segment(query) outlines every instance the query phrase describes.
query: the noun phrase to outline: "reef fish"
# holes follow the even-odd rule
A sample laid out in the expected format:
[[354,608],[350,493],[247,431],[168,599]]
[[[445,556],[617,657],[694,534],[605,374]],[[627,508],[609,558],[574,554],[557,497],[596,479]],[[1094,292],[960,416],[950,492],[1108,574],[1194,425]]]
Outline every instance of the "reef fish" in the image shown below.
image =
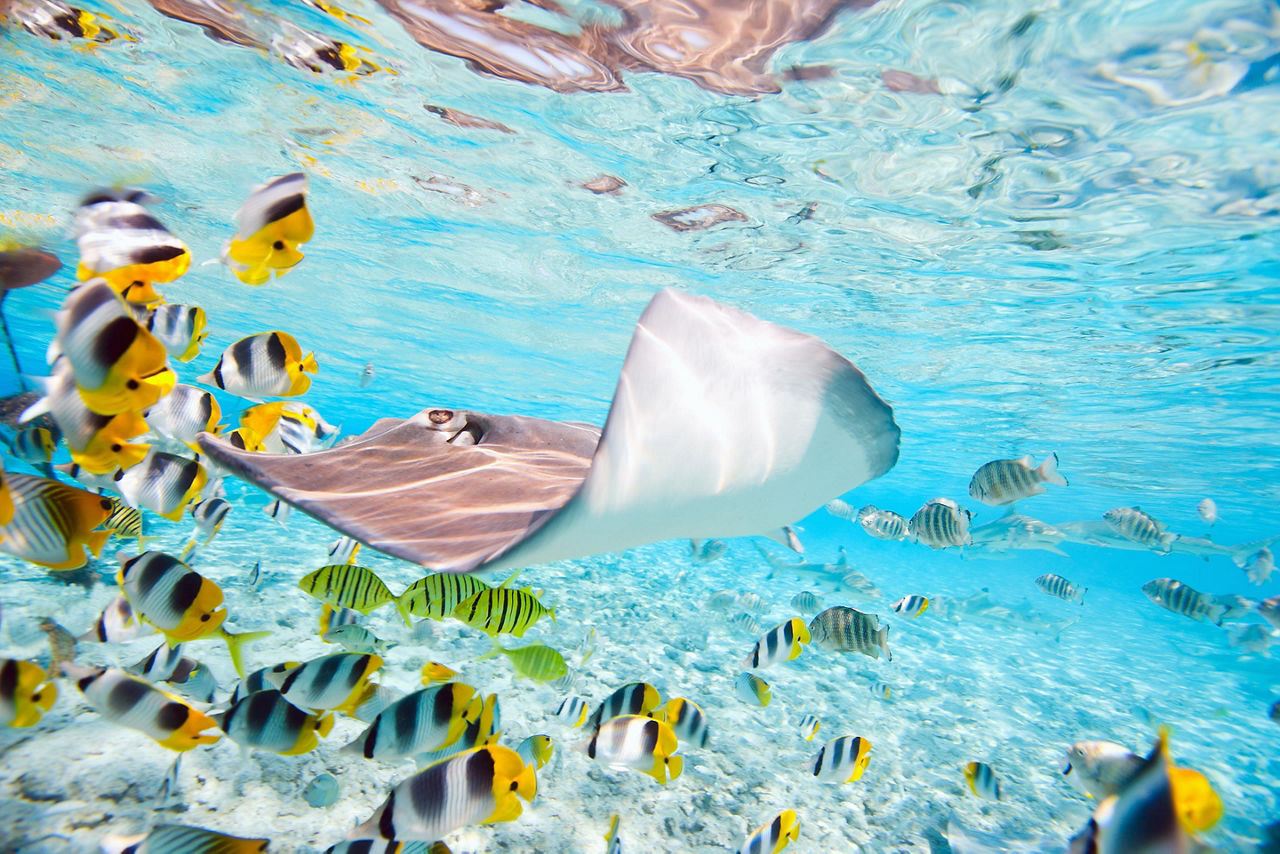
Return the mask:
[[198,382],[213,386],[252,400],[275,396],[295,396],[305,393],[311,385],[310,375],[319,370],[313,353],[304,354],[295,338],[282,331],[273,331],[244,337],[227,347],[212,371],[197,378]]
[[775,626],[756,642],[742,666],[749,668],[765,668],[781,661],[792,660],[799,656],[803,648],[810,640],[810,633],[803,620],[797,617]]
[[829,741],[810,759],[809,768],[812,775],[820,781],[841,783],[857,781],[861,777],[869,762],[870,743],[867,739],[856,736],[841,736]]
[[107,498],[47,478],[21,474],[7,474],[5,479],[13,510],[9,523],[0,527],[0,551],[50,569],[59,570],[77,569],[87,562],[89,554],[98,555],[112,532],[97,529],[109,517],[111,505]]
[[382,839],[434,841],[457,829],[471,824],[511,821],[519,817],[522,809],[517,796],[529,801],[535,796],[537,787],[534,769],[524,763],[515,751],[498,745],[488,745],[463,752],[434,764],[397,785],[386,801],[368,820],[354,828],[348,835],[352,839]]
[[944,549],[949,547],[966,545],[972,541],[968,533],[971,513],[950,499],[938,498],[926,502],[910,519],[908,525],[909,534],[918,542],[935,549]]
[[1166,609],[1198,621],[1209,622],[1221,626],[1228,609],[1226,605],[1215,602],[1212,597],[1171,578],[1161,578],[1150,581],[1143,585],[1142,589],[1149,599]]
[[320,738],[329,734],[334,722],[334,715],[325,713],[309,713],[293,705],[277,690],[268,689],[250,693],[238,700],[223,714],[215,717],[223,731],[234,741],[243,747],[260,749],[284,755],[296,755],[309,752],[318,746]]
[[887,660],[892,660],[887,641],[889,626],[880,627],[878,615],[868,614],[847,606],[833,606],[816,615],[809,625],[809,630],[813,643],[823,649],[840,652],[858,652],[878,660],[882,652]]
[[679,746],[677,737],[669,725],[662,721],[640,715],[623,715],[604,722],[586,741],[574,746],[576,750],[613,768],[628,768],[641,771],[664,785],[680,776],[683,766],[683,759],[675,753]]
[[77,243],[81,255],[76,277],[82,281],[98,276],[105,279],[115,292],[130,302],[149,304],[161,300],[152,283],[172,281],[185,273],[190,266],[191,256],[186,244],[172,234],[141,205],[146,195],[136,190],[120,193],[103,192],[89,196],[81,203],[76,216]]
[[792,842],[799,838],[799,820],[795,810],[789,809],[782,812],[750,834],[739,849],[738,854],[775,854],[785,849]]
[[73,673],[68,666],[68,675],[73,676],[89,704],[105,719],[142,732],[171,750],[186,751],[199,745],[216,742],[221,735],[204,731],[215,728],[218,722],[185,702],[154,687],[147,681],[116,668],[89,668]]
[[275,178],[255,188],[236,213],[237,230],[235,235],[224,248],[224,259],[240,281],[252,285],[263,285],[273,275],[282,276],[304,258],[297,246],[310,240],[314,232],[314,224],[306,204],[305,196],[307,179],[305,173],[297,172]]
[[973,761],[966,764],[963,771],[966,782],[975,795],[983,799],[996,800],[1001,800],[1001,791],[999,783],[993,770],[985,763]]
[[1057,470],[1058,458],[1056,454],[1050,454],[1037,467],[1030,455],[1017,459],[994,460],[983,465],[974,473],[969,485],[969,496],[994,507],[1004,505],[1046,492],[1045,483],[1067,486],[1067,481]]
[[34,662],[3,658],[0,661],[0,724],[16,727],[29,727],[38,722],[45,711],[51,708],[57,697],[57,685],[47,679],[46,669]]
[[377,759],[393,759],[441,749],[455,743],[463,733],[467,723],[477,718],[482,710],[483,701],[472,687],[463,683],[451,682],[412,692],[389,705],[372,720],[369,727],[341,750]]
[[1179,536],[1166,531],[1163,524],[1137,507],[1124,507],[1106,511],[1103,515],[1104,520],[1114,532],[1131,541],[1155,550],[1168,553]]
[[1034,580],[1036,587],[1045,593],[1067,601],[1075,602],[1083,606],[1084,596],[1088,588],[1084,587],[1079,587],[1063,577],[1055,574],[1043,574]]

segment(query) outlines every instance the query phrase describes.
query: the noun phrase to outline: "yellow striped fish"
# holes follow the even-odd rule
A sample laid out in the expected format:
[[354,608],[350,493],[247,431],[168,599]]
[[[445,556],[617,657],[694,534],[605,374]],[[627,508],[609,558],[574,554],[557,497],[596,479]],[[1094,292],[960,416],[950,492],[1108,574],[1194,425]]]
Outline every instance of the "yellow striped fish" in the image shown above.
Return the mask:
[[364,614],[395,600],[390,591],[371,569],[349,564],[332,564],[317,569],[300,580],[298,586],[312,596],[332,606],[351,609]]
[[499,655],[504,655],[509,658],[517,674],[539,681],[551,681],[567,675],[568,671],[565,660],[559,652],[541,643],[537,643],[515,648],[506,648],[500,645],[495,638],[492,649],[479,657],[477,662]]
[[9,523],[0,527],[0,551],[50,569],[61,570],[77,569],[87,563],[86,549],[96,557],[111,534],[107,531],[96,530],[108,516],[110,505],[106,498],[47,478],[20,474],[9,474],[6,478],[9,494],[13,503],[13,514]]
[[264,838],[242,838],[207,829],[173,824],[157,824],[148,834],[127,836],[110,834],[103,838],[101,847],[104,854],[157,854],[161,852],[216,852],[220,854],[256,854],[267,851],[269,841]]
[[452,613],[458,604],[479,592],[489,588],[488,584],[471,575],[446,573],[432,573],[414,582],[397,598],[397,607],[402,613],[440,621]]
[[144,521],[140,510],[132,507],[114,496],[105,496],[111,504],[111,512],[101,527],[114,533],[114,535],[123,538],[137,538],[141,552],[144,541]]
[[554,609],[545,608],[529,588],[515,590],[505,587],[484,589],[460,602],[453,612],[453,617],[464,623],[492,635],[507,633],[519,637],[545,613],[555,622]]

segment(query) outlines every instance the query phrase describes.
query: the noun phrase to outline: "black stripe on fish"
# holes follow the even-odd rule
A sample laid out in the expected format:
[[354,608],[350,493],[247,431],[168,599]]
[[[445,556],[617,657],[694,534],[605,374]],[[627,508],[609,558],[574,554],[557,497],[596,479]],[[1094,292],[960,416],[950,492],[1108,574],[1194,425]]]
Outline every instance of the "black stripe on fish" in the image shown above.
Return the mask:
[[171,260],[184,254],[186,250],[180,246],[166,245],[156,245],[139,249],[133,253],[132,261],[136,264],[151,264]]
[[279,333],[272,332],[267,336],[266,345],[266,356],[270,365],[276,373],[285,372],[287,364],[287,353]]
[[11,659],[6,659],[0,667],[0,697],[9,700],[16,698],[16,694],[18,682],[18,661]]
[[151,690],[148,684],[130,678],[118,681],[110,690],[106,699],[105,705],[112,712],[120,715],[124,715],[134,708]]
[[276,222],[305,207],[305,197],[299,193],[279,200],[270,205],[263,214],[263,221],[267,224]]

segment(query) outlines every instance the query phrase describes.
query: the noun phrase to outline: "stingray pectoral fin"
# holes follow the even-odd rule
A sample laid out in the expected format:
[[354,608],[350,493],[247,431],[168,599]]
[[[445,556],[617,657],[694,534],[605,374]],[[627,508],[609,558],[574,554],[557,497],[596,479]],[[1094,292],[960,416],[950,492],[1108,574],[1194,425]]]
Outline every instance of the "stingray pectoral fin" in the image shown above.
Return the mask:
[[822,506],[826,501],[888,471],[896,463],[900,432],[891,410],[853,364],[819,340],[700,297],[664,289],[650,302],[636,327],[600,443],[582,487],[566,507],[492,565],[517,566],[622,549],[669,538],[745,536],[787,525]]
[[207,432],[197,440],[208,455],[234,473],[374,549],[441,571],[461,572],[472,569],[521,540],[550,513],[560,508],[580,486],[599,436],[597,427],[514,416],[492,416],[460,410],[428,409],[407,420],[384,419],[352,441],[316,453],[280,455],[244,452]]

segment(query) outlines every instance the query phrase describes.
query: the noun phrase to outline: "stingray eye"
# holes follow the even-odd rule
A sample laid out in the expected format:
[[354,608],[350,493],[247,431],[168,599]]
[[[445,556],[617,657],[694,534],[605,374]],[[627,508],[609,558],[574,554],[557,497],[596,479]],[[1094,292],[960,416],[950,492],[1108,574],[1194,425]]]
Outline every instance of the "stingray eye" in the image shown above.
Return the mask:
[[454,413],[450,410],[437,409],[429,411],[428,418],[434,424],[445,424],[454,417]]

